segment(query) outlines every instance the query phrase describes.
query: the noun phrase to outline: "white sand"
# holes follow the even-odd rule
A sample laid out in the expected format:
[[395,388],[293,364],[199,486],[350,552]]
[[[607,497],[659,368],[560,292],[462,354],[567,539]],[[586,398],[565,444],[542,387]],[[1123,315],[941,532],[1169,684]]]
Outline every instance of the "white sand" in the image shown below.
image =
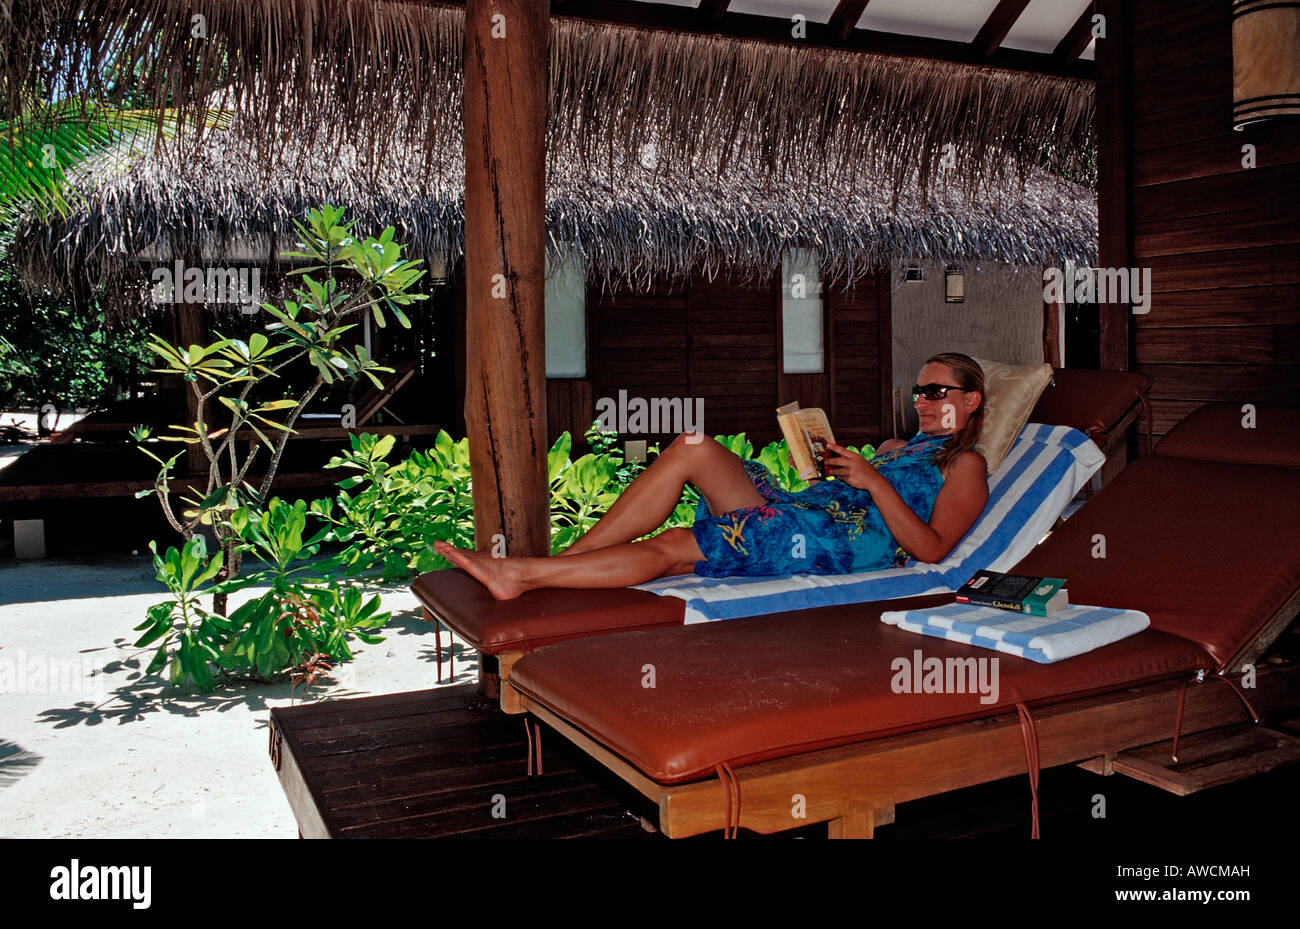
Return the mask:
[[[0,837],[296,837],[297,826],[267,753],[269,709],[290,704],[290,686],[225,685],[207,696],[190,687],[176,688],[142,674],[153,652],[131,648],[147,607],[165,599],[148,557],[125,557],[93,561],[44,560],[0,562]],[[381,645],[356,644],[356,661],[340,665],[306,694],[305,700],[418,690],[436,686],[434,635],[408,589],[377,589],[393,618]],[[478,655],[458,641],[455,684],[475,679]],[[444,657],[449,637],[443,630]]]

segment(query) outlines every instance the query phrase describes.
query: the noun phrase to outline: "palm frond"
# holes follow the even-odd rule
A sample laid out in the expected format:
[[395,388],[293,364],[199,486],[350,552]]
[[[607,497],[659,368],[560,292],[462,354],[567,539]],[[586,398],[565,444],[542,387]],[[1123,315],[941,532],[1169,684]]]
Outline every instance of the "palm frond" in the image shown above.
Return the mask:
[[[160,140],[177,138],[181,114],[175,110],[123,110],[81,101],[64,100],[53,104],[27,106],[22,117],[0,122],[0,216],[26,210],[41,218],[68,215],[79,196],[76,180],[94,169],[125,169]],[[206,127],[224,129],[230,126],[232,113],[208,109],[203,116]]]

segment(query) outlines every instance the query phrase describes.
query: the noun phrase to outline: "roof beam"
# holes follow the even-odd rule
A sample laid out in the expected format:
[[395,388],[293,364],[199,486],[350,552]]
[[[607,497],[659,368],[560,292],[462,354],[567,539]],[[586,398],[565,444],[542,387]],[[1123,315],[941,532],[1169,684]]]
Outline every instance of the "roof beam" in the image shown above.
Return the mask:
[[827,23],[806,22],[806,37],[799,39],[792,38],[790,20],[786,18],[726,12],[715,24],[703,20],[695,8],[636,0],[566,0],[561,6],[559,0],[553,0],[552,15],[650,29],[660,29],[693,34],[762,41],[805,47],[822,47],[875,54],[946,61],[962,64],[1088,80],[1096,78],[1094,62],[1081,60],[1063,63],[1048,54],[1012,49],[995,48],[989,55],[980,54],[971,43],[943,40],[855,28],[842,40]]
[[702,20],[711,24],[719,21],[726,12],[731,0],[701,0],[698,7],[699,15]]
[[847,39],[855,28],[870,0],[840,0],[828,21],[828,26],[836,37],[841,40]]
[[1066,65],[1078,59],[1091,40],[1092,36],[1092,18],[1094,11],[1094,3],[1089,3],[1085,8],[1076,22],[1058,44],[1053,52],[1053,56]]
[[972,43],[979,54],[987,57],[997,50],[1028,4],[1030,0],[1001,0],[975,37]]

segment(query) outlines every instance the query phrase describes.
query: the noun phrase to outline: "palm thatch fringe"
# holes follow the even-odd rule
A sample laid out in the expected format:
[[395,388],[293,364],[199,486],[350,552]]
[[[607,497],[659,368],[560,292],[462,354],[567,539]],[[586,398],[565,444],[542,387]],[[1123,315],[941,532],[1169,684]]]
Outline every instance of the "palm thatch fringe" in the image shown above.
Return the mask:
[[[590,280],[641,289],[694,272],[767,274],[780,267],[782,251],[799,246],[821,250],[827,280],[849,283],[897,260],[910,258],[1033,265],[1093,261],[1098,235],[1093,192],[1034,168],[1022,183],[1009,178],[974,195],[957,180],[957,169],[937,174],[926,197],[913,174],[897,194],[890,182],[859,171],[851,184],[832,181],[816,170],[780,183],[762,175],[754,151],[733,157],[724,170],[700,157],[674,158],[653,139],[636,152],[618,149],[611,160],[595,167],[561,153],[548,173],[546,215],[551,253],[572,244],[583,255]],[[417,179],[425,152],[398,144],[384,145],[383,168],[377,169],[357,147],[287,145],[272,177],[249,159],[248,122],[209,135],[185,167],[161,150],[139,160],[127,172],[103,173],[85,186],[82,207],[67,218],[44,225],[28,221],[17,233],[12,253],[29,285],[62,288],[81,281],[99,285],[135,283],[149,276],[140,256],[156,260],[228,255],[243,244],[263,242],[262,265],[270,261],[270,248],[292,248],[292,221],[325,202],[345,206],[364,231],[393,225],[413,255],[453,269],[463,255],[463,161],[455,148],[432,181]]]
[[[554,16],[551,27],[549,126],[551,160],[575,157],[590,167],[654,140],[670,160],[696,155],[720,173],[742,160],[762,176],[783,180],[816,171],[832,182],[888,179],[892,196],[911,184],[925,191],[945,157],[959,182],[973,191],[1013,170],[1022,177],[1037,166],[1092,184],[1094,97],[1090,82],[928,61],[608,25]],[[11,114],[31,95],[59,86],[114,102],[186,109],[196,133],[202,134],[200,112],[218,97],[254,129],[251,140],[254,157],[268,172],[287,147],[322,145],[321,127],[332,127],[333,145],[347,138],[378,171],[393,140],[422,152],[421,178],[432,175],[460,143],[464,8],[392,0],[207,0],[197,7],[189,0],[3,0],[14,15],[0,18],[0,68]]]

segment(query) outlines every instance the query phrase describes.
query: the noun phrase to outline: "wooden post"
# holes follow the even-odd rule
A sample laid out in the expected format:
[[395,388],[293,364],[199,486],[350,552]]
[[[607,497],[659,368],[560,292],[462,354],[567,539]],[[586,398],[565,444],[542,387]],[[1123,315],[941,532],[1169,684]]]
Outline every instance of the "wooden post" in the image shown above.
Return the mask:
[[1062,368],[1062,358],[1060,333],[1061,319],[1065,309],[1061,303],[1044,301],[1043,344],[1044,356],[1043,360],[1054,368]]
[[[204,343],[206,333],[205,320],[206,304],[180,302],[175,305],[178,329],[177,348],[186,352],[190,345]],[[210,464],[200,444],[185,445],[184,465],[186,470],[192,473],[206,473]],[[186,410],[185,426],[192,427],[198,416],[198,399],[195,395],[192,384],[181,379],[181,387],[184,391]],[[204,417],[212,422],[213,414],[210,403]],[[179,281],[174,286],[179,288],[183,285]],[[204,382],[200,381],[200,386],[204,386]]]
[[[1098,0],[1094,9],[1105,17],[1106,37],[1097,39],[1096,123],[1098,134],[1098,185],[1099,267],[1128,268],[1133,264],[1131,202],[1132,160],[1131,129],[1131,63],[1130,6],[1126,0]],[[1129,304],[1101,303],[1099,309],[1100,368],[1104,370],[1126,370],[1130,368],[1132,318]]]
[[465,72],[464,103],[466,180],[465,251],[467,381],[465,411],[471,458],[477,549],[490,548],[499,532],[510,555],[549,555],[549,503],[546,476],[546,399],[544,333],[544,203],[545,129],[548,103],[547,55],[550,7],[542,0],[468,0],[465,17]]

